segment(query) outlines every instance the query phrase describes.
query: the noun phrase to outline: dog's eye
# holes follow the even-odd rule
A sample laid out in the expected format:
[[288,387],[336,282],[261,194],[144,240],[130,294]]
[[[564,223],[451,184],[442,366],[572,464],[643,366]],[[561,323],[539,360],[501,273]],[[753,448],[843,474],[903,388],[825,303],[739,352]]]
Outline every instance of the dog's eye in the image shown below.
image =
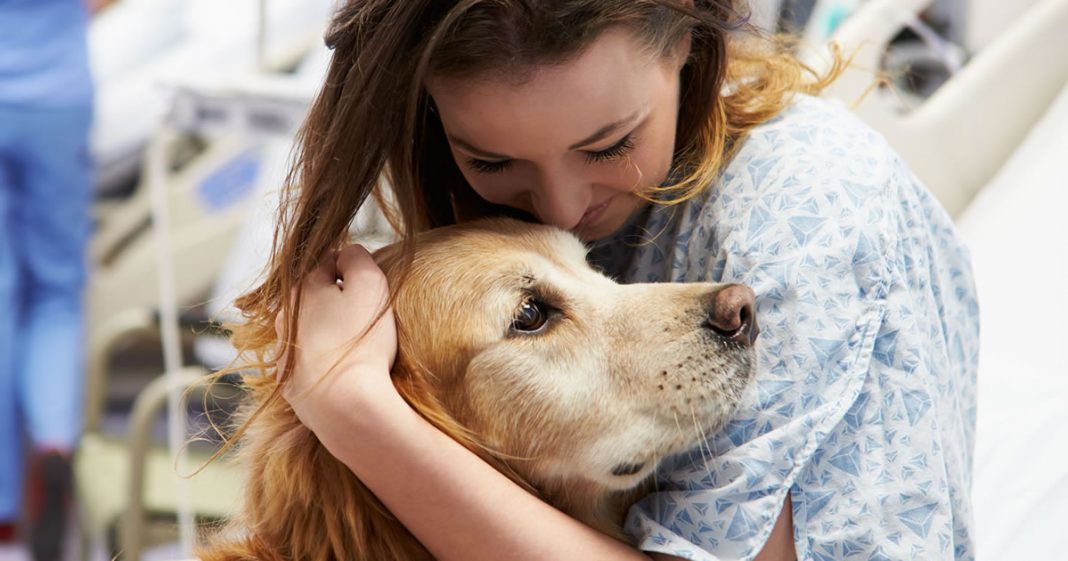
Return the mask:
[[547,324],[548,316],[543,305],[535,300],[529,299],[524,301],[513,320],[511,327],[514,331],[529,333],[539,332]]

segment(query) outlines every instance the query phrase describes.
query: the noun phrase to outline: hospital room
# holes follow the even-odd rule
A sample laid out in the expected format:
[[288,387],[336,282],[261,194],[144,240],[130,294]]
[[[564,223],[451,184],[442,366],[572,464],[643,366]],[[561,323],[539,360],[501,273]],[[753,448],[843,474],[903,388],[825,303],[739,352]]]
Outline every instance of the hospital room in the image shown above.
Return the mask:
[[1060,354],[1068,329],[1068,0],[0,0],[0,561],[233,561],[625,559],[860,561],[1068,560],[1068,363]]

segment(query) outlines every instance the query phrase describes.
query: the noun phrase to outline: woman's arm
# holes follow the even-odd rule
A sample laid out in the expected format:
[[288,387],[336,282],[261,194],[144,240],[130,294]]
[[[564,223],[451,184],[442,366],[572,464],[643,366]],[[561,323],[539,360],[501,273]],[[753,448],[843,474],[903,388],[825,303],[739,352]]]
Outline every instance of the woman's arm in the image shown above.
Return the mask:
[[792,502],[788,492],[783,507],[765,546],[753,561],[795,561],[797,557],[793,537]]
[[590,559],[649,560],[646,555],[571,518],[522,489],[475,455],[424,420],[394,392],[361,403],[359,419],[345,418],[356,438],[343,438],[326,446],[331,452],[345,463],[437,558],[442,560],[553,559]]
[[[648,560],[648,556],[577,521],[526,492],[475,455],[424,420],[394,392],[352,408],[363,412],[358,418],[344,417],[356,438],[344,438],[326,447],[348,466],[437,558],[443,560],[516,559],[582,559]],[[795,560],[790,506],[788,499],[768,543],[755,561]],[[678,557],[656,554],[652,559],[673,560]]]
[[[335,274],[332,265],[323,267],[304,282],[296,369],[284,393],[298,414],[331,453],[344,463],[439,560],[517,559],[587,559],[649,560],[648,556],[581,523],[530,494],[423,419],[406,404],[394,388],[388,374],[395,350],[395,332],[391,315],[385,316],[354,352],[348,353],[338,372],[320,384],[311,373],[324,372],[338,357],[330,351],[356,335],[376,314],[387,290],[384,278],[364,249],[354,245],[338,254]],[[787,507],[772,537],[785,537],[792,553],[792,532],[776,533],[789,512]],[[334,278],[342,278],[349,290],[338,289]],[[760,561],[770,561],[779,557],[760,557]],[[660,555],[656,559],[677,559]]]

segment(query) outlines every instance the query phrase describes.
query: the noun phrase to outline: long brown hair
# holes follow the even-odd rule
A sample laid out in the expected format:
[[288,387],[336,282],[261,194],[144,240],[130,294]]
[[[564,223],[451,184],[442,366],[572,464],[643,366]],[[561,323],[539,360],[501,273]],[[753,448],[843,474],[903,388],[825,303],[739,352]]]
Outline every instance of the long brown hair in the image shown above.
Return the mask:
[[750,26],[740,1],[724,0],[350,0],[336,12],[325,39],[334,52],[327,78],[297,137],[297,152],[286,182],[266,282],[236,301],[247,321],[234,333],[234,343],[257,358],[252,367],[274,368],[266,354],[275,349],[274,317],[283,312],[289,319],[286,346],[295,342],[300,295],[293,290],[326,252],[344,243],[348,224],[370,195],[380,202],[410,253],[414,234],[431,228],[488,215],[516,215],[518,211],[486,203],[470,188],[454,161],[424,85],[430,75],[461,77],[496,72],[520,80],[537,65],[566,63],[610,27],[625,27],[651,52],[667,55],[687,33],[691,38],[691,53],[680,74],[680,101],[674,166],[681,177],[676,184],[658,188],[662,204],[682,201],[709,187],[746,132],[780,111],[795,92],[818,93],[836,74],[819,76],[797,62],[783,38],[762,36]]

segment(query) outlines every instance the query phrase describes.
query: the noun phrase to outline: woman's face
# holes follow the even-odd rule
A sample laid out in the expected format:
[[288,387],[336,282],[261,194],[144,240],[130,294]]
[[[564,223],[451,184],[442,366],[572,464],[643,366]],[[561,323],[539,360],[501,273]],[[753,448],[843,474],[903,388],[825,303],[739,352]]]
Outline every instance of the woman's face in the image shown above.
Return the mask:
[[633,37],[621,30],[606,31],[578,56],[564,65],[537,67],[531,79],[519,84],[489,75],[477,80],[434,78],[428,87],[444,127],[455,160],[470,185],[484,200],[525,210],[544,223],[571,230],[584,240],[595,240],[615,232],[644,202],[635,192],[664,182],[672,161],[678,109],[680,67],[687,53],[688,44],[680,45],[677,55],[669,58],[647,54]]

